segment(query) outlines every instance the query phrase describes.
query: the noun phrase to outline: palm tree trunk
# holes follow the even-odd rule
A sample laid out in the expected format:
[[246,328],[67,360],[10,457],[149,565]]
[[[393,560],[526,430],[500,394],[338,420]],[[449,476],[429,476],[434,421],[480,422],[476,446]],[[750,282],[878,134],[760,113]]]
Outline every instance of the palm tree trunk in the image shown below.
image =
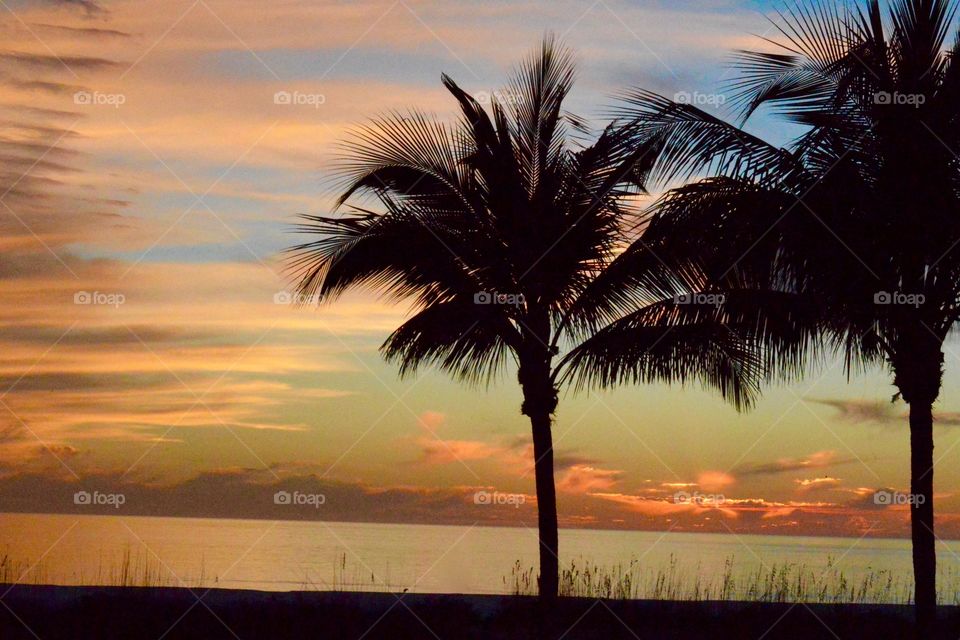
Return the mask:
[[539,591],[542,599],[551,600],[558,595],[559,570],[558,549],[558,525],[551,426],[552,420],[549,413],[540,412],[530,416],[533,435],[535,476],[538,514],[539,560],[540,568]]
[[558,396],[551,374],[551,351],[543,345],[549,337],[549,317],[545,313],[532,317],[528,324],[540,330],[537,334],[532,332],[520,354],[518,377],[523,393],[522,413],[530,418],[534,448],[534,465],[537,500],[540,573],[539,590],[541,598],[546,601],[552,601],[558,596],[559,572],[558,545],[558,527],[552,434],[552,417],[558,402]]
[[933,455],[934,448],[932,407],[938,396],[942,382],[943,359],[942,340],[924,327],[919,328],[908,325],[902,331],[905,338],[899,345],[892,359],[895,375],[895,383],[909,407],[911,475],[911,498],[910,502],[912,547],[915,589],[914,594],[915,614],[918,637],[928,637],[936,620],[936,560],[933,493],[934,464]]
[[925,635],[931,628],[936,616],[936,566],[933,499],[933,433],[932,402],[916,400],[910,404],[911,484],[912,503],[911,508],[911,521],[915,591],[915,608],[918,631]]

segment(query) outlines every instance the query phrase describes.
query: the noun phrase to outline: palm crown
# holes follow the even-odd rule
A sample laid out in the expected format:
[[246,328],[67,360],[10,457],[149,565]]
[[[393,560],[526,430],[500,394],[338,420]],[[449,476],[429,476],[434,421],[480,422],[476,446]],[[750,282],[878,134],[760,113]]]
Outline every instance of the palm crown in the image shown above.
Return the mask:
[[651,178],[664,182],[701,177],[665,193],[650,211],[648,238],[663,241],[681,258],[696,259],[714,286],[744,286],[761,290],[771,303],[761,307],[740,304],[723,312],[744,322],[752,313],[772,355],[784,355],[793,367],[828,348],[842,352],[848,367],[881,364],[891,368],[898,391],[911,407],[912,493],[926,496],[926,504],[912,508],[918,607],[932,616],[933,591],[932,432],[930,406],[940,392],[943,342],[957,318],[960,289],[960,164],[952,151],[960,148],[960,39],[945,51],[945,43],[956,8],[952,1],[898,0],[886,14],[876,0],[849,11],[833,3],[806,3],[781,17],[776,51],[740,52],[734,65],[739,74],[731,89],[743,122],[761,107],[807,128],[787,149],[779,149],[709,114],[641,90],[627,94],[617,116],[628,118],[639,145],[662,149]]
[[[373,195],[382,211],[354,206],[354,212],[341,217],[309,216],[298,229],[317,238],[293,248],[292,267],[298,272],[300,293],[328,300],[356,285],[375,289],[395,299],[413,299],[417,312],[384,343],[383,352],[406,372],[425,364],[436,364],[460,378],[476,381],[490,378],[505,364],[507,354],[549,356],[586,335],[583,329],[616,319],[639,305],[669,304],[694,281],[680,267],[657,258],[655,249],[641,242],[630,249],[631,269],[618,268],[598,278],[629,243],[636,220],[636,196],[644,192],[644,179],[657,155],[638,147],[619,127],[609,126],[592,145],[574,148],[571,133],[586,133],[581,120],[561,109],[574,78],[571,54],[547,40],[538,54],[521,66],[511,86],[492,95],[490,112],[444,75],[444,84],[458,102],[463,116],[457,126],[444,125],[419,112],[388,115],[359,130],[344,146],[346,154],[339,169],[345,185],[338,205],[359,194]],[[731,370],[725,390],[734,402],[747,403],[756,385],[749,383],[751,372],[741,369],[739,377]],[[659,379],[675,380],[661,361]],[[715,372],[702,371],[709,381],[721,383]],[[720,345],[718,332],[702,343]],[[664,316],[649,311],[647,325]],[[666,332],[651,330],[650,344]],[[674,365],[688,367],[677,352]]]
[[[630,269],[610,268],[629,241],[636,221],[636,200],[655,157],[618,126],[609,126],[590,144],[575,143],[589,134],[582,121],[562,109],[575,75],[571,54],[548,38],[537,53],[520,66],[505,92],[495,92],[487,109],[445,75],[442,82],[459,104],[460,120],[449,126],[417,111],[387,115],[356,131],[346,143],[338,175],[343,181],[339,205],[351,202],[354,211],[340,217],[308,216],[299,229],[313,237],[291,250],[302,294],[330,300],[350,287],[368,287],[397,300],[413,300],[414,314],[386,340],[381,350],[406,373],[431,364],[469,381],[491,380],[512,356],[516,362],[525,400],[521,411],[532,420],[541,540],[541,590],[556,593],[556,520],[550,427],[565,366],[578,363],[582,381],[593,376],[673,381],[694,378],[715,386],[739,406],[748,402],[758,386],[759,364],[737,334],[712,322],[668,327],[673,296],[696,280],[679,268],[670,267],[644,245],[630,249]],[[642,322],[633,317],[631,351],[617,353],[617,365],[607,369],[594,368],[609,350],[602,340],[581,344],[580,359],[553,361],[560,352],[590,335],[590,328],[636,310],[637,305],[650,307]],[[373,207],[357,204],[364,196],[374,201]]]

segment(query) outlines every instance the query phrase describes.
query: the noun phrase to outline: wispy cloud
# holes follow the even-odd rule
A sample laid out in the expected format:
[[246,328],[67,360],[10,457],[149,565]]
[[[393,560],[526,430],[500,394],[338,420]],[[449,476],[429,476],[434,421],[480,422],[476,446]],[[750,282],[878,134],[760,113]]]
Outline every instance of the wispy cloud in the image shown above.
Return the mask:
[[105,13],[105,9],[100,3],[93,0],[42,0],[50,5],[77,8],[81,10],[89,16]]
[[851,463],[857,459],[850,457],[838,457],[836,450],[823,450],[805,456],[792,458],[786,457],[770,462],[752,464],[743,466],[737,470],[737,475],[745,476],[756,475],[769,475],[814,469],[826,468]]
[[[837,416],[840,420],[854,424],[871,424],[906,427],[908,419],[908,413],[896,410],[893,402],[850,399],[814,399],[810,401],[837,409]],[[960,413],[954,412],[943,412],[937,411],[934,416],[935,424],[941,426],[960,426]]]

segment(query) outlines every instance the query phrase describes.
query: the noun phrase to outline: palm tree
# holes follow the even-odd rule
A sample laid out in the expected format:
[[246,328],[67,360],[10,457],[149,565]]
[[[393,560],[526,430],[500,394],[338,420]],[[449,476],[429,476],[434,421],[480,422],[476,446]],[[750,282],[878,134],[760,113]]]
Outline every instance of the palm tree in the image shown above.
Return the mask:
[[[884,10],[876,0],[845,8],[835,3],[804,2],[774,21],[780,33],[775,50],[739,52],[730,99],[743,124],[761,107],[805,129],[787,148],[779,148],[697,108],[640,90],[629,92],[614,113],[627,120],[636,145],[660,150],[649,183],[673,186],[648,211],[647,241],[668,245],[674,259],[694,258],[713,287],[761,291],[734,297],[720,312],[731,322],[756,321],[754,337],[774,343],[767,363],[790,369],[831,349],[843,354],[847,369],[881,365],[891,371],[898,394],[909,406],[912,535],[917,625],[925,629],[936,617],[932,407],[941,389],[944,342],[960,312],[960,163],[954,153],[960,147],[960,38],[944,48],[957,7],[951,0],[898,0]],[[769,302],[761,308],[751,304],[758,298]]]
[[[551,429],[563,370],[558,356],[590,317],[614,314],[622,295],[590,286],[627,242],[636,214],[635,197],[642,192],[650,157],[617,127],[609,126],[589,145],[576,145],[571,139],[589,135],[583,121],[562,109],[575,77],[571,53],[548,37],[539,49],[520,65],[506,91],[493,93],[489,106],[482,105],[445,75],[442,82],[459,105],[460,119],[452,126],[415,111],[388,114],[357,130],[344,144],[339,174],[343,184],[337,207],[351,203],[351,210],[338,216],[307,216],[298,230],[312,237],[292,250],[290,261],[301,294],[327,302],[350,288],[369,288],[395,301],[412,302],[412,316],[389,336],[380,350],[387,359],[399,363],[401,376],[431,364],[469,383],[491,382],[513,360],[523,395],[521,413],[529,418],[532,428],[539,531],[541,596],[553,598],[558,590],[558,532]],[[659,322],[655,303],[671,303],[685,281],[682,271],[670,271],[649,252],[635,252],[646,265],[631,274],[632,298],[653,306],[646,323],[636,325],[633,338],[638,353],[630,374],[636,381],[696,381],[715,387],[738,407],[748,404],[757,387],[759,363],[733,331],[705,323],[673,328]]]

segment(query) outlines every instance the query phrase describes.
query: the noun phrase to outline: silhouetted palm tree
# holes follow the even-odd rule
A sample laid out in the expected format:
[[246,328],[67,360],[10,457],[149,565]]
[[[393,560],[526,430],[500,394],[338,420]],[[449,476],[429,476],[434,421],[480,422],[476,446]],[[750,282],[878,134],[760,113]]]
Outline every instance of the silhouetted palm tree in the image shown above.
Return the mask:
[[[791,369],[826,346],[842,353],[847,367],[888,366],[900,396],[909,406],[912,505],[911,510],[916,613],[921,628],[931,622],[936,614],[932,407],[941,387],[944,340],[957,320],[960,307],[960,163],[954,153],[960,147],[960,39],[945,47],[957,5],[947,0],[899,0],[884,11],[876,1],[848,9],[838,3],[806,2],[779,17],[776,50],[738,53],[731,100],[745,122],[761,106],[807,130],[783,150],[694,107],[642,91],[630,92],[616,115],[627,118],[637,144],[661,150],[650,184],[696,179],[663,195],[650,211],[647,242],[666,242],[676,259],[697,258],[714,287],[760,287],[769,302],[760,315],[758,336],[781,339],[780,328],[793,326],[793,334],[768,353]],[[731,321],[741,322],[757,312],[743,301],[720,311]]]
[[[554,598],[558,587],[558,538],[551,427],[562,375],[558,354],[581,335],[588,318],[615,316],[629,296],[631,311],[639,304],[650,307],[645,323],[637,323],[631,337],[636,354],[628,375],[636,381],[697,381],[716,388],[739,407],[749,402],[757,386],[759,364],[733,332],[712,322],[672,328],[660,322],[674,295],[689,283],[681,271],[670,270],[650,252],[634,251],[645,265],[632,269],[630,295],[590,286],[628,241],[648,165],[646,151],[638,151],[630,138],[611,125],[589,145],[575,145],[571,137],[589,135],[582,121],[561,108],[575,78],[571,53],[550,40],[520,66],[507,90],[493,93],[486,108],[444,75],[443,83],[459,104],[461,118],[451,126],[416,111],[387,115],[358,130],[345,144],[340,174],[344,181],[338,205],[353,202],[352,211],[339,217],[309,216],[299,230],[315,237],[291,250],[300,293],[329,301],[349,288],[366,287],[397,301],[412,301],[414,315],[388,337],[380,351],[406,374],[423,365],[435,365],[465,382],[489,382],[513,359],[524,398],[520,411],[531,419],[539,526],[541,595]],[[365,195],[374,203],[361,208],[356,201]]]

